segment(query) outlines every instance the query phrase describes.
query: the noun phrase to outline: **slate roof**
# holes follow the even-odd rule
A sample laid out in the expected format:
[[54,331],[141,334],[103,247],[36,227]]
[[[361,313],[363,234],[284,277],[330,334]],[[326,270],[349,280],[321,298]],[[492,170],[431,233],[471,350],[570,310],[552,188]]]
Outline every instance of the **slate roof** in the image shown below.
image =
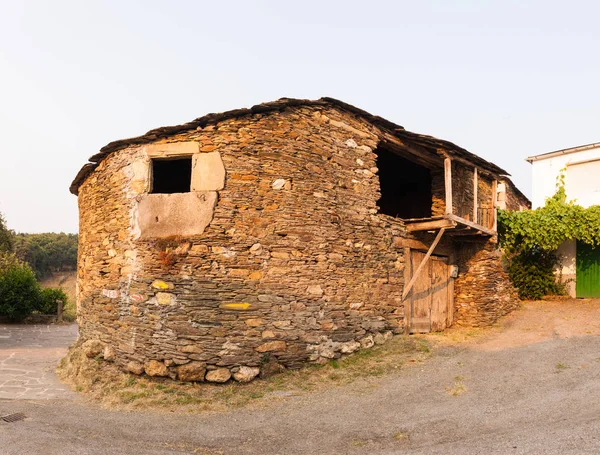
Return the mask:
[[334,107],[354,115],[395,136],[410,143],[421,146],[437,155],[437,150],[442,149],[451,156],[458,156],[478,167],[497,175],[509,175],[506,171],[492,163],[450,142],[430,136],[415,133],[405,130],[403,127],[381,117],[373,115],[361,109],[333,98],[325,97],[318,100],[310,100],[286,98],[282,98],[276,101],[259,104],[252,107],[232,110],[221,113],[212,113],[180,125],[163,127],[151,130],[142,136],[114,141],[101,148],[99,152],[89,158],[89,162],[82,167],[70,186],[71,193],[77,195],[79,187],[101,162],[112,153],[130,146],[151,143],[176,134],[219,123],[225,120],[261,113],[280,111],[292,107],[309,107],[313,106]]

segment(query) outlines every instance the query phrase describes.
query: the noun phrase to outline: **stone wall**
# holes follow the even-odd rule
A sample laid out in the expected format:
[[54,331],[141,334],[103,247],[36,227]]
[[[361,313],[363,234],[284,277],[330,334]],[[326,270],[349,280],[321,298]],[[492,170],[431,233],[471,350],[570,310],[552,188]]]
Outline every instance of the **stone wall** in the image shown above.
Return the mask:
[[455,321],[458,325],[478,327],[491,325],[501,317],[516,309],[519,304],[518,294],[510,281],[502,263],[502,254],[494,240],[461,244],[456,250],[456,261],[459,268],[459,274],[455,282]]
[[458,216],[468,220],[472,220],[473,204],[473,199],[474,195],[473,188],[473,170],[453,160],[452,165],[452,193],[453,213]]
[[393,237],[406,235],[401,221],[377,214],[378,186],[375,164],[376,131],[370,125],[333,110],[306,108],[231,120],[172,138],[171,142],[198,141],[201,151],[220,153],[227,172],[225,188],[219,191],[213,218],[203,235],[153,240],[136,237],[135,226],[140,197],[147,185],[138,169],[147,158],[144,146],[128,147],[109,156],[80,188],[79,319],[82,340],[98,339],[107,346],[108,357],[131,372],[199,379],[206,371],[219,371],[220,379],[244,366],[254,369],[274,360],[287,367],[338,357],[403,330],[403,309],[400,300],[403,283],[403,252],[390,248]]
[[514,185],[508,178],[502,181],[505,185],[506,190],[505,197],[506,209],[513,211],[519,211],[531,209],[531,203]]
[[445,214],[445,193],[444,168],[439,168],[437,169],[431,170],[432,190],[432,216],[441,216]]
[[[374,151],[382,133],[368,122],[338,109],[311,106],[235,118],[170,137],[167,142],[130,146],[108,155],[79,188],[80,225],[78,279],[78,318],[81,340],[92,345],[90,353],[102,346],[104,358],[131,372],[189,380],[225,382],[232,376],[242,382],[260,373],[330,359],[373,345],[404,331],[404,306],[401,299],[404,282],[404,248],[393,248],[394,239],[409,237],[401,220],[378,214],[379,185]],[[161,208],[148,203],[150,151],[175,153],[180,143],[193,148],[194,162],[204,162],[201,153],[218,154],[226,171],[225,183],[201,189],[210,192],[210,200],[204,200],[202,233],[155,238],[143,235],[139,219],[151,225],[152,219],[139,212]],[[455,250],[464,252],[457,287],[458,320],[463,324],[492,322],[507,309],[512,295],[505,285],[498,258],[485,248],[467,254],[462,243]],[[455,172],[456,196],[472,184],[472,175]],[[434,176],[434,198],[440,192]]]

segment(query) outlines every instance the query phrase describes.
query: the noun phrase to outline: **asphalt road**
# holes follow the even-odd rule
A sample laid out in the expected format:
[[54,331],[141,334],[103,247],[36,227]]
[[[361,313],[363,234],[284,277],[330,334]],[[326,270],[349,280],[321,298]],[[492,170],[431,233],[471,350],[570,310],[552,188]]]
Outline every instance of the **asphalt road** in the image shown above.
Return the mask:
[[600,454],[600,338],[597,334],[567,338],[554,337],[528,345],[488,350],[477,344],[439,348],[431,359],[389,375],[360,381],[321,392],[283,397],[266,406],[232,410],[224,413],[189,415],[167,413],[110,411],[76,400],[0,400],[0,415],[23,411],[27,420],[11,423],[0,423],[0,454],[172,454],[187,453],[210,454],[547,454]]

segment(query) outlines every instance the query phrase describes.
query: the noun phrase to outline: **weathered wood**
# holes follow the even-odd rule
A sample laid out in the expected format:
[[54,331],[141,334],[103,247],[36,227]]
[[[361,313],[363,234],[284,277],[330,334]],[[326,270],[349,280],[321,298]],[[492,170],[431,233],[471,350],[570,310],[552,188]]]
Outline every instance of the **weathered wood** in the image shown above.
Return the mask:
[[[410,334],[411,327],[412,307],[412,299],[404,299],[404,328],[405,334]],[[404,286],[410,281],[412,274],[412,269],[411,265],[412,261],[411,250],[408,246],[404,250],[405,263],[403,276],[404,278]]]
[[414,273],[412,277],[410,282],[405,287],[403,293],[402,299],[404,300],[410,291],[419,274],[426,264],[433,251],[441,239],[442,236],[446,229],[442,227],[436,236],[431,246],[426,254],[424,259]]
[[430,169],[435,168],[439,169],[442,164],[442,160],[440,159],[439,155],[431,153],[430,151],[417,145],[407,143],[389,133],[383,133],[384,140],[383,147],[392,152],[402,155],[407,156],[410,160]]
[[474,223],[478,223],[478,171],[477,167],[475,167],[473,173],[473,221]]
[[[418,239],[409,239],[401,237],[397,237],[393,239],[392,246],[396,248],[407,248],[424,251],[428,251],[431,245]],[[453,252],[452,248],[449,248],[442,245],[438,245],[435,250],[435,253],[444,256],[450,256]]]
[[430,284],[431,304],[431,331],[442,331],[447,327],[448,315],[448,293],[449,267],[447,263],[447,258],[433,257],[430,262],[431,264],[431,280]]
[[443,228],[452,228],[456,226],[456,222],[448,219],[439,219],[441,220],[425,221],[406,224],[406,228],[408,232],[435,230]]
[[[432,290],[430,274],[432,261],[428,261],[424,270],[418,276],[414,283],[409,301],[411,306],[411,316],[410,333],[427,333],[431,331],[432,319],[431,315],[432,309]],[[419,264],[423,262],[426,254],[418,251],[411,251],[411,266],[413,270],[417,268]]]
[[461,224],[482,232],[488,235],[492,236],[496,234],[496,232],[487,228],[483,226],[472,222],[463,218],[451,214],[446,216],[449,220],[453,221],[458,224]]
[[444,161],[444,170],[445,192],[445,202],[446,206],[445,211],[446,214],[453,214],[452,199],[452,160],[447,157]]
[[497,230],[497,188],[498,182],[495,178],[493,181],[492,188],[492,229],[496,234]]

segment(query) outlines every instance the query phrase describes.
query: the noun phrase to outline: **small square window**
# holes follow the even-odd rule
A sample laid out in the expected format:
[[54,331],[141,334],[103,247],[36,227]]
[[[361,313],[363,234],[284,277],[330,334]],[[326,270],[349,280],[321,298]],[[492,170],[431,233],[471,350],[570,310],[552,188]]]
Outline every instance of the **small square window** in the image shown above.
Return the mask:
[[152,159],[152,176],[151,193],[167,194],[191,192],[192,156],[188,157],[179,157],[175,159]]

